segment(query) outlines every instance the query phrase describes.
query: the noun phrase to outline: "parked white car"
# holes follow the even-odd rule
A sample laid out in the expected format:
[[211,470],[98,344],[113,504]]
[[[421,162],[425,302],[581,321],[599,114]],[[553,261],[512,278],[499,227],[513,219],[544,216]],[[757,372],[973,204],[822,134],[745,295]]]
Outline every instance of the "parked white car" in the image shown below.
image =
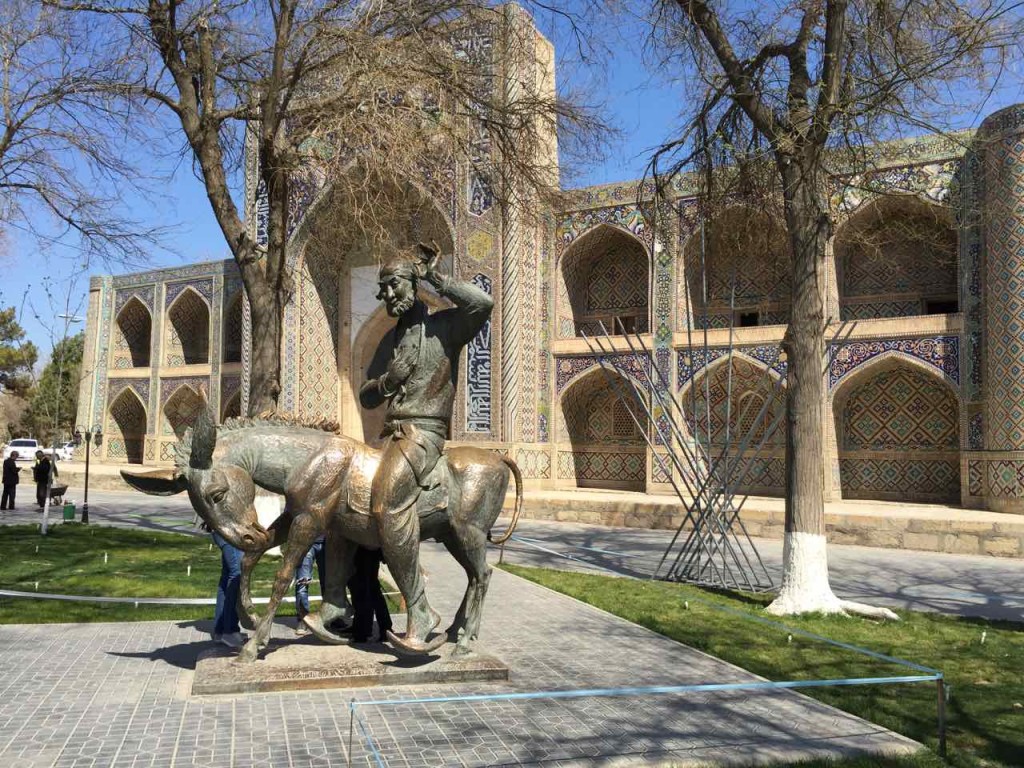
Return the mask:
[[38,441],[32,438],[17,438],[10,441],[4,450],[3,457],[4,461],[9,458],[13,452],[17,451],[18,455],[17,461],[24,461],[29,462],[35,460],[35,453],[42,448]]

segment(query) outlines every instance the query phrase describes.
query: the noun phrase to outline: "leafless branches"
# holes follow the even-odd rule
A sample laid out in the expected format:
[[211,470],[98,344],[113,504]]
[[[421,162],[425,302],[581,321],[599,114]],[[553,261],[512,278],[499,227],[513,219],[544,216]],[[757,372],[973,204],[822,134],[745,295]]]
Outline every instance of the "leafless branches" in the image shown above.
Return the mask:
[[127,209],[126,192],[138,192],[143,186],[134,166],[126,159],[122,144],[125,134],[126,105],[89,88],[89,82],[117,62],[110,59],[101,39],[90,25],[30,0],[3,0],[0,16],[0,230],[7,227],[23,231],[45,242],[72,234],[88,260],[96,255],[109,264],[141,265],[159,241],[162,229],[140,225]]

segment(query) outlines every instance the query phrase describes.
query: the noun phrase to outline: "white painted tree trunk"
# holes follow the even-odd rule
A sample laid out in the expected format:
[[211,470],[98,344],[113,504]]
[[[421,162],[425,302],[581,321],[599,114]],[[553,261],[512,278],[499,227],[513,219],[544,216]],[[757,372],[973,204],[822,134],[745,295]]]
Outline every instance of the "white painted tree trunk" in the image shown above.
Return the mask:
[[779,616],[807,613],[838,614],[852,614],[873,618],[899,620],[898,616],[888,609],[840,599],[832,592],[828,573],[826,536],[802,532],[791,532],[785,534],[784,549],[784,572],[783,583],[778,596],[766,609],[768,613]]

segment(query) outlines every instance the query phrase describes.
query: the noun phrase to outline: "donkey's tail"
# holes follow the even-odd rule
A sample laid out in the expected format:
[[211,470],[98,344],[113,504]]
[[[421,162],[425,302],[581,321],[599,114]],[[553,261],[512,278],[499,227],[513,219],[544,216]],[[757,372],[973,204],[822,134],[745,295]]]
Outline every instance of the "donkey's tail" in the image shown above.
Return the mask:
[[522,509],[523,501],[523,484],[521,472],[517,464],[511,459],[505,456],[501,456],[502,460],[509,468],[513,476],[516,487],[516,499],[512,519],[510,523],[504,532],[495,539],[489,531],[488,536],[488,540],[493,543],[499,545],[503,544],[511,537],[518,523]]

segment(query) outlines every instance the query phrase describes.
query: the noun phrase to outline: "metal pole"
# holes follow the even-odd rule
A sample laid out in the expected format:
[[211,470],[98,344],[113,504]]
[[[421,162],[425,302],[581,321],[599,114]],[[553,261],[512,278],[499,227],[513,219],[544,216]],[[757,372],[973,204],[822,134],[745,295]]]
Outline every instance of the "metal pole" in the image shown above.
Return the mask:
[[86,443],[85,471],[84,490],[84,497],[81,518],[82,524],[89,524],[89,510],[88,501],[89,479],[91,444],[92,432],[87,430],[85,435]]
[[938,728],[938,752],[940,757],[945,758],[947,754],[946,733],[946,688],[944,680],[941,676],[937,681],[937,706]]
[[347,766],[351,768],[353,759],[352,755],[354,723],[355,702],[353,698],[349,705],[350,711],[350,721],[348,745]]

